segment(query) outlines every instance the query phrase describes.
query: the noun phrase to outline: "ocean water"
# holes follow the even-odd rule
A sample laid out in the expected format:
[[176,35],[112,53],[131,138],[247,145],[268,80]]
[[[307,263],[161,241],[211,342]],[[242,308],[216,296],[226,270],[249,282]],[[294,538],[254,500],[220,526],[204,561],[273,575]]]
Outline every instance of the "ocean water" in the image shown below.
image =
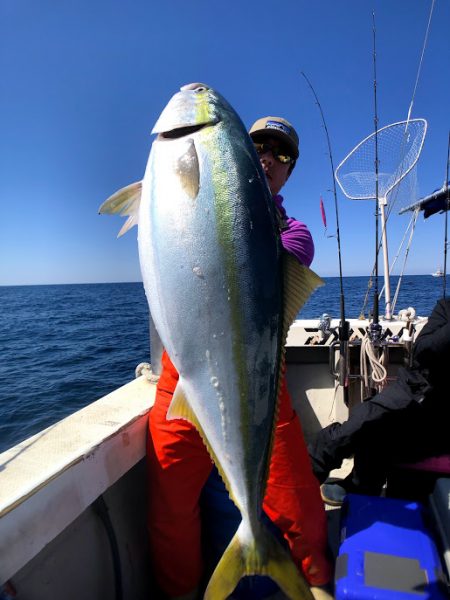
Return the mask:
[[[142,283],[107,284],[24,286],[0,287],[0,451],[4,450],[119,387],[134,378],[135,367],[141,362],[149,361],[148,309]],[[405,276],[397,304],[397,310],[412,306],[424,317],[430,313],[438,298],[442,297],[442,279],[425,276]],[[339,319],[339,278],[325,278],[325,285],[314,293],[300,313],[300,317],[318,319],[324,313]],[[346,317],[359,317],[366,294],[368,277],[346,277],[344,281]],[[397,284],[394,277],[392,288]]]

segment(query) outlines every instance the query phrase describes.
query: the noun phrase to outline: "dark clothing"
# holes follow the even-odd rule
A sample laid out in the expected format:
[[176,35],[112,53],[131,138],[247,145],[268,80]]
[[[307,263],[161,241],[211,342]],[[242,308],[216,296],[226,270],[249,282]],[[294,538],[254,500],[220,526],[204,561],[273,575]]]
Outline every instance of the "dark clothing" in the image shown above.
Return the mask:
[[372,398],[354,408],[348,420],[342,424],[334,423],[322,430],[308,448],[313,466],[314,473],[321,483],[326,480],[330,471],[341,466],[343,459],[354,455],[354,468],[350,479],[356,491],[368,494],[378,494],[386,479],[386,475],[390,465],[401,462],[410,462],[450,452],[450,437],[449,433],[450,401],[447,390],[449,385],[448,372],[450,365],[450,300],[441,299],[437,304],[415,343],[412,368],[399,370],[397,381]]
[[414,350],[414,355],[415,361],[428,379],[430,384],[433,387],[431,396],[439,402],[442,402],[448,405],[450,401],[446,396],[445,390],[449,383],[450,353],[450,299],[441,299],[437,304],[417,339]]

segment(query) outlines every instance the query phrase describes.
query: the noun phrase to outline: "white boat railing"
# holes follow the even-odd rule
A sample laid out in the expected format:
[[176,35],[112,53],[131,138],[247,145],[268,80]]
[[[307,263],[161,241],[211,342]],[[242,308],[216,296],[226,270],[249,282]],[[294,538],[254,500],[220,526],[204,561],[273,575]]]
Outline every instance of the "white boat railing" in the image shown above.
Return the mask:
[[117,481],[145,456],[145,445],[148,411],[154,400],[155,387],[142,375],[137,379],[0,454],[0,572],[0,585],[9,579],[73,521],[100,495]]

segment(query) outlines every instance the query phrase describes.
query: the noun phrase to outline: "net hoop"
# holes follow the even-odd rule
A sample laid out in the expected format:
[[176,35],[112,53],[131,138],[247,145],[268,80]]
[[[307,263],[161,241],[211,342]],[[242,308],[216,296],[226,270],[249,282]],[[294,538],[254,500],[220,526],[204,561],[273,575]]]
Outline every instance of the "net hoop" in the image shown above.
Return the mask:
[[[418,118],[398,122],[385,126],[377,131],[372,133],[362,140],[341,162],[336,169],[335,177],[341,190],[346,197],[353,200],[367,200],[376,198],[375,185],[376,176],[378,179],[378,197],[384,199],[392,190],[414,167],[421,153],[427,130],[427,123],[425,119]],[[405,128],[401,140],[404,144],[404,138],[411,126],[415,126],[417,130],[414,135],[413,142],[407,150],[401,155],[397,165],[392,172],[383,172],[383,165],[381,164],[380,172],[376,174],[373,162],[370,169],[365,168],[359,171],[344,172],[343,168],[364,146],[369,144],[376,136],[379,140],[387,130],[397,128],[401,126]],[[373,186],[374,190],[366,191],[368,178]],[[360,193],[351,188],[356,187],[360,187]],[[405,164],[405,159],[409,159],[411,152],[413,157]],[[351,178],[350,183],[344,180]]]

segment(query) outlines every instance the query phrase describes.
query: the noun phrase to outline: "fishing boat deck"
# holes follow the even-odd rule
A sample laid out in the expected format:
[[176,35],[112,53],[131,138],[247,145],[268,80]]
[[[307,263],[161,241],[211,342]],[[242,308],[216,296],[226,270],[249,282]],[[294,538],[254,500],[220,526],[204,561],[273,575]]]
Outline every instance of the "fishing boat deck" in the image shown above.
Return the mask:
[[[135,600],[153,598],[145,524],[146,500],[145,449],[147,415],[154,399],[155,387],[148,379],[148,371],[140,377],[0,455],[0,585],[10,580],[23,598],[64,597],[68,600],[108,598],[116,597],[117,572],[121,571],[123,598]],[[333,345],[305,345],[308,339],[318,335],[317,321],[302,321],[291,328],[287,345],[288,385],[307,438],[334,420],[344,420],[348,414],[333,369],[332,357],[338,356]],[[339,509],[327,510],[331,551],[336,555],[339,542]],[[334,476],[345,476],[352,467],[348,460]],[[393,333],[401,331],[405,323],[389,323]],[[365,324],[354,322],[351,328],[357,336]],[[397,365],[393,361],[391,368],[394,373]]]

